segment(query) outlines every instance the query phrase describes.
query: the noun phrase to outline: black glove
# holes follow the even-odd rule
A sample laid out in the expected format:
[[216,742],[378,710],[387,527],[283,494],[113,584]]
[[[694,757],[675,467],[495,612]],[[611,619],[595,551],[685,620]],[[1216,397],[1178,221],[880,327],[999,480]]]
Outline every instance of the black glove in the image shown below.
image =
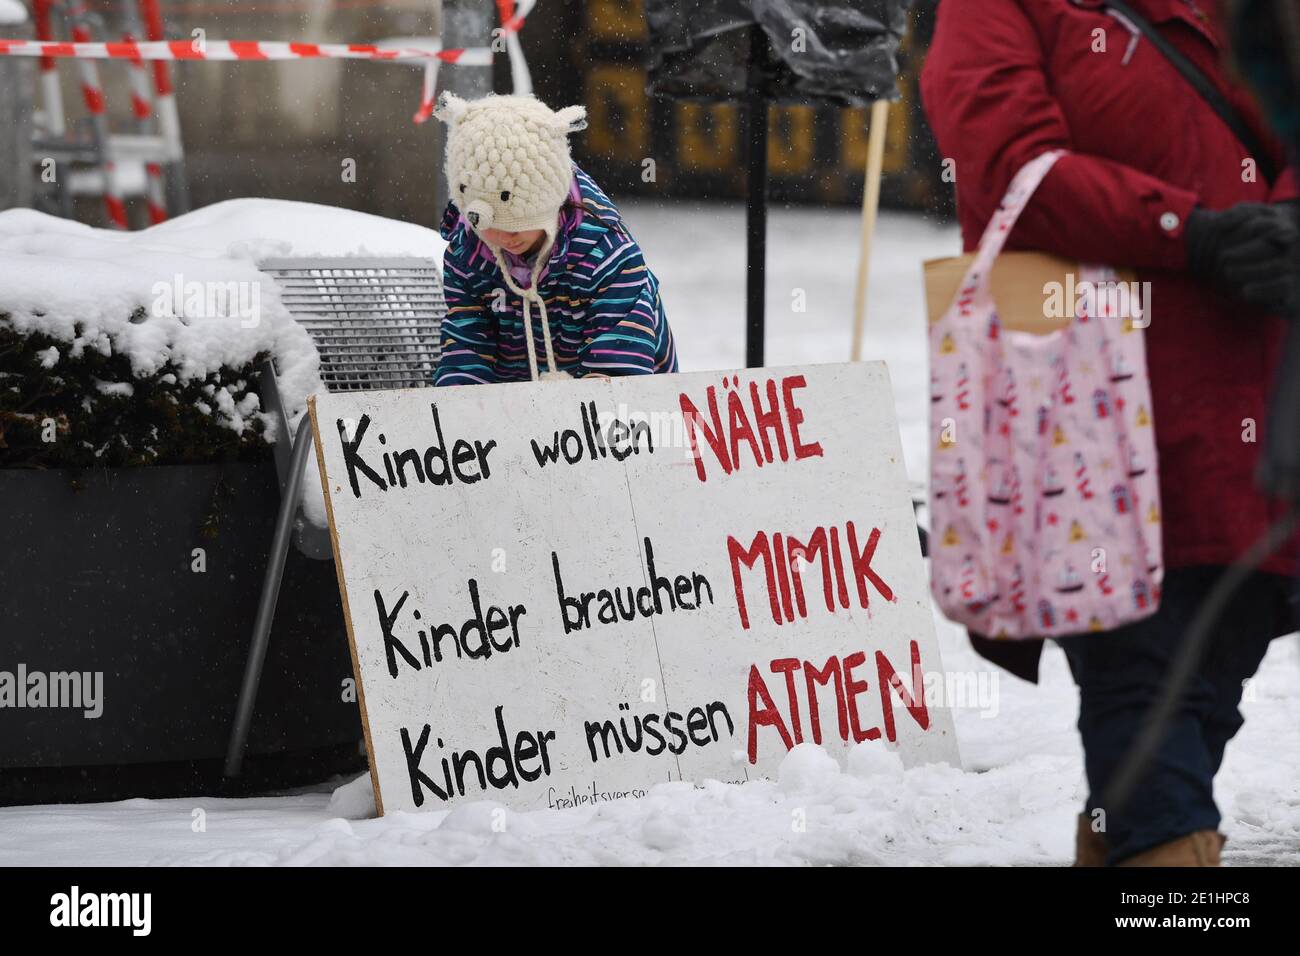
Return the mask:
[[1270,312],[1292,318],[1300,305],[1300,209],[1293,203],[1241,203],[1222,211],[1195,209],[1188,216],[1184,232],[1189,271],[1195,276],[1206,280],[1228,295]]

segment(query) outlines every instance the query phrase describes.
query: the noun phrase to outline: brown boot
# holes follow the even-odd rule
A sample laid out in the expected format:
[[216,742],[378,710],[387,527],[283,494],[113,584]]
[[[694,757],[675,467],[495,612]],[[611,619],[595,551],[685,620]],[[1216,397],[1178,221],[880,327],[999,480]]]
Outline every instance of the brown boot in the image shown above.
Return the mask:
[[1117,865],[1125,867],[1220,867],[1221,850],[1226,840],[1222,835],[1212,830],[1200,830],[1151,848],[1135,855]]
[[1090,816],[1085,813],[1079,815],[1077,819],[1076,842],[1076,858],[1073,867],[1105,867],[1108,852],[1108,847],[1103,835],[1092,828]]

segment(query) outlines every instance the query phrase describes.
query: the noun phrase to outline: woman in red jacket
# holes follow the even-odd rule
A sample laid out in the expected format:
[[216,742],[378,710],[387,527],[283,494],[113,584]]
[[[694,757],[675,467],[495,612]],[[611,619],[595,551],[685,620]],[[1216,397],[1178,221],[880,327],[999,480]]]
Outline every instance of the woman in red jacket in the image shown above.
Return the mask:
[[1147,350],[1160,469],[1166,573],[1159,611],[1148,620],[1108,633],[1061,640],[1080,690],[1080,726],[1091,798],[1079,826],[1079,864],[1216,865],[1222,840],[1211,786],[1227,743],[1242,724],[1237,704],[1273,636],[1293,628],[1288,598],[1295,554],[1277,554],[1237,594],[1163,745],[1135,795],[1123,808],[1097,804],[1142,724],[1200,599],[1217,576],[1283,512],[1256,491],[1253,478],[1285,321],[1278,314],[1294,314],[1298,288],[1291,262],[1298,229],[1290,173],[1271,181],[1265,170],[1284,167],[1283,151],[1264,129],[1245,92],[1230,83],[1221,64],[1225,42],[1214,23],[1214,0],[1129,0],[1131,6],[1210,78],[1262,142],[1268,155],[1255,157],[1161,52],[1102,0],[943,0],[922,76],[923,101],[943,157],[955,163],[958,214],[966,248],[972,250],[1018,168],[1047,150],[1067,149],[1034,195],[1006,247],[1046,251],[1074,260],[1134,268],[1149,287]]

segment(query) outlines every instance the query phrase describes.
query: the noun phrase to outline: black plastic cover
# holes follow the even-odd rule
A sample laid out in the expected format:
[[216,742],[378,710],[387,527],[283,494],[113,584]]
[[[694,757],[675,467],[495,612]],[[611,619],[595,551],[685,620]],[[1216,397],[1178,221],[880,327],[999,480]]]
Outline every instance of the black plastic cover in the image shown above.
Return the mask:
[[[879,98],[897,100],[897,50],[906,30],[911,0],[840,0],[834,3],[805,0],[643,0],[650,39],[649,92],[675,98],[733,99],[757,92],[776,102],[831,100],[842,105],[861,106]],[[751,40],[764,33],[767,39],[766,49],[759,47],[751,64]]]

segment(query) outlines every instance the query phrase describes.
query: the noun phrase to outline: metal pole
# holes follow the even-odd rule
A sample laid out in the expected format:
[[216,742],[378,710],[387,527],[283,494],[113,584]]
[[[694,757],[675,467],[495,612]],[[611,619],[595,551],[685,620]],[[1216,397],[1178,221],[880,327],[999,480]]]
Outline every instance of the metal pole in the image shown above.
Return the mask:
[[[150,79],[149,66],[137,56],[128,62],[128,75],[131,97],[132,113],[136,121],[137,132],[143,136],[154,134],[154,94]],[[150,225],[157,224],[167,220],[167,207],[164,171],[159,157],[153,157],[144,162],[146,178],[145,200]],[[121,28],[124,42],[132,42],[145,35],[139,12],[132,3],[128,2],[123,5]]]
[[240,773],[261,677],[294,523],[298,510],[306,461],[312,445],[312,431],[309,421],[303,417],[293,441],[293,451],[287,485],[282,496],[256,618],[252,640],[237,704],[236,717],[228,747],[224,772],[226,777],[237,777]]
[[765,278],[768,165],[767,161],[768,103],[763,91],[764,83],[763,67],[767,57],[767,38],[761,26],[750,26],[749,79],[746,101],[746,132],[747,188],[746,211],[747,254],[746,311],[746,365],[751,368],[764,366],[765,326]]
[[[166,191],[168,210],[177,215],[190,211],[188,179],[185,165],[179,114],[170,63],[160,60],[153,63],[155,91],[155,104],[160,132],[166,142],[168,157],[166,176]],[[151,41],[161,41],[166,39],[164,24],[158,0],[138,0],[140,15],[144,22],[147,39]]]
[[[66,133],[66,118],[56,58],[43,56],[40,61],[42,100],[46,134],[52,139],[62,139]],[[36,36],[38,40],[50,41],[54,39],[52,20],[52,0],[33,0]]]
[[[123,230],[129,229],[128,211],[118,181],[104,87],[98,65],[94,60],[78,59],[75,63],[80,78],[84,103],[89,116],[95,150],[102,181],[102,198],[107,219],[112,228]],[[72,41],[77,42],[93,42],[92,25],[103,28],[97,14],[93,14],[83,0],[78,0],[67,8],[67,15]]]
[[[31,206],[34,192],[33,159],[31,152],[32,122],[32,105],[35,93],[35,72],[32,64],[16,57],[2,57],[0,61],[0,171],[0,209]],[[25,39],[31,36],[32,27],[28,22],[4,24],[1,28],[8,37]]]
[[[496,7],[494,0],[442,0],[440,18],[443,49],[481,47],[491,46]],[[468,100],[484,97],[493,91],[493,73],[491,67],[453,64],[439,71],[440,88]],[[441,162],[434,164],[437,170],[436,208],[439,219],[449,199],[449,190],[443,172],[443,166]],[[437,155],[441,156],[445,146],[445,131],[441,124],[437,124]]]

